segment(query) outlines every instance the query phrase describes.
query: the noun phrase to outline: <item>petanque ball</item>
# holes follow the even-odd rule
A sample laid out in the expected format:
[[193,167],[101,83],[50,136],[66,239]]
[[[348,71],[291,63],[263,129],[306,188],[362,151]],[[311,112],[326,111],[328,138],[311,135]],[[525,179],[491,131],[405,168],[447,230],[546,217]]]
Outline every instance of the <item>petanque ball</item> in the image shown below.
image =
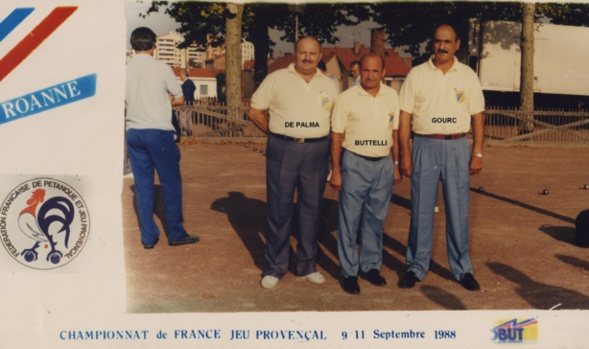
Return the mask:
[[589,184],[585,184],[583,188],[587,190],[589,190]]
[[257,148],[255,147],[254,146],[253,151],[257,151]]
[[544,195],[548,195],[549,194],[549,190],[548,189],[544,189],[542,193]]
[[264,149],[260,149],[260,153],[264,154],[262,153],[264,153]]
[[247,144],[246,143],[245,148],[249,148],[249,144]]
[[478,188],[478,191],[482,193],[483,192],[485,191],[484,186],[483,188],[482,186]]

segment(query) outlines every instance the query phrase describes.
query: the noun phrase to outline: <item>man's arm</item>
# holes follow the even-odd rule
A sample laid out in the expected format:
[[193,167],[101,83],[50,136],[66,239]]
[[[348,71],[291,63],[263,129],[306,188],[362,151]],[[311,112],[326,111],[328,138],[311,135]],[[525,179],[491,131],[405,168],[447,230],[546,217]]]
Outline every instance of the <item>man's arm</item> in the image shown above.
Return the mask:
[[[484,138],[484,114],[485,113],[482,112],[472,115],[472,126],[473,144],[471,156],[470,169],[471,175],[479,174],[482,170],[483,164],[482,154],[483,150]],[[480,157],[475,155],[480,154]]]
[[401,110],[399,121],[399,127],[398,134],[399,144],[400,166],[402,174],[407,177],[411,177],[412,173],[412,164],[410,144],[411,124],[410,126],[411,118],[412,114]]
[[341,168],[340,164],[341,162],[342,144],[342,140],[343,134],[341,133],[331,132],[331,152],[332,170],[332,174],[330,180],[330,184],[331,188],[337,191],[341,191],[342,185],[342,181]]
[[392,150],[393,160],[395,164],[394,167],[394,184],[398,184],[398,183],[402,182],[402,176],[400,172],[398,161],[399,161],[399,137],[398,130],[393,130],[393,143]]
[[258,128],[265,133],[268,134],[269,131],[268,126],[268,120],[264,111],[256,108],[250,107],[251,108],[247,111],[247,115]]
[[170,96],[172,97],[170,98],[172,106],[184,105],[185,100],[184,99],[183,95],[181,95],[177,97]]

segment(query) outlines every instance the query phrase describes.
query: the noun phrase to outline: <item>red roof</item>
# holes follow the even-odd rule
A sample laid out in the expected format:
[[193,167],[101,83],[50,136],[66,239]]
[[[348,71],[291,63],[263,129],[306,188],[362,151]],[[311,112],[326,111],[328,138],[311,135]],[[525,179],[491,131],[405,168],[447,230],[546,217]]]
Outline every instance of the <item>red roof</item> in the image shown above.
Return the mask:
[[[370,53],[370,49],[366,47],[360,46],[358,49],[358,53],[354,53],[354,48],[346,48],[335,46],[337,47],[322,47],[322,61],[327,62],[335,56],[343,66],[345,70],[348,70],[351,62],[353,61],[360,60],[363,55]],[[391,49],[385,49],[385,64],[386,76],[406,76],[411,68],[406,59],[399,57],[398,53]],[[294,56],[291,54],[285,56],[279,57],[268,66],[268,74],[279,69],[285,68],[294,61]]]
[[288,67],[288,65],[294,61],[294,56],[291,54],[288,55],[279,57],[275,59],[275,61],[268,65],[268,73],[269,74],[277,70],[282,69]]
[[[189,68],[189,73],[190,77],[209,78],[215,78],[217,74],[222,73],[224,72],[221,70],[208,69],[198,68]],[[184,69],[184,68],[173,67],[174,74],[178,76],[180,75],[180,71]]]
[[244,70],[253,70],[255,66],[255,61],[253,60],[249,60],[244,62],[243,67]]
[[[322,48],[323,58],[325,62],[335,55],[342,64],[345,69],[348,70],[351,62],[358,60],[359,61],[363,55],[370,53],[370,49],[366,47],[360,46],[358,49],[358,53],[355,53],[353,48],[345,48],[335,46],[337,47],[326,47]],[[398,53],[392,49],[385,49],[385,64],[386,76],[406,76],[410,69],[410,67],[403,58],[399,57]]]

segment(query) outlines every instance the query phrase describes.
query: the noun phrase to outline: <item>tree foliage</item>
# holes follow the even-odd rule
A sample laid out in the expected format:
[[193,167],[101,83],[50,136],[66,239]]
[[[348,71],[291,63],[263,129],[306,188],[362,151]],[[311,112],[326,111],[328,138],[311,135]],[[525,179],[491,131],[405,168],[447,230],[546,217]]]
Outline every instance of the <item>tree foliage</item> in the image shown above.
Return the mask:
[[429,48],[433,34],[434,28],[441,24],[446,23],[452,24],[462,39],[467,38],[470,18],[478,18],[482,20],[519,20],[521,16],[521,7],[519,3],[494,2],[443,2],[437,1],[420,3],[391,2],[377,3],[374,7],[374,21],[381,24],[387,33],[389,44],[394,47],[402,47],[413,56],[418,56],[424,54],[424,48]]
[[[430,2],[378,2],[373,5],[373,20],[384,27],[388,35],[388,43],[394,47],[402,47],[413,56],[424,55],[424,48],[429,48],[434,28],[443,23],[452,23],[463,40],[468,36],[469,18],[476,18],[481,21],[494,20],[501,20],[521,22],[523,2],[476,2],[458,1],[454,2],[438,1]],[[589,8],[588,4],[542,3],[537,5],[535,17],[537,22],[546,21],[558,24],[577,25],[589,26]]]
[[[469,19],[476,18],[481,21],[494,20],[522,21],[522,2],[446,1],[414,2],[392,1],[384,1],[373,3],[364,2],[360,3],[299,3],[296,7],[285,2],[265,3],[245,2],[243,12],[243,37],[254,44],[255,52],[254,82],[258,85],[267,74],[267,58],[273,43],[269,36],[269,28],[275,29],[285,32],[280,39],[287,42],[295,42],[295,18],[298,19],[299,38],[305,35],[314,35],[323,43],[332,44],[340,40],[335,34],[339,26],[354,26],[369,20],[381,25],[388,35],[388,43],[393,47],[400,47],[413,56],[427,56],[434,28],[441,23],[452,23],[463,40],[463,48],[468,35]],[[185,40],[181,47],[186,47],[194,42],[203,46],[210,45],[215,46],[222,45],[225,40],[226,2],[180,1],[174,2],[160,1],[153,1],[146,14],[164,9],[165,13],[174,18],[179,25],[178,31],[184,36]],[[536,21],[573,25],[589,26],[589,5],[581,3],[537,3],[536,8]]]

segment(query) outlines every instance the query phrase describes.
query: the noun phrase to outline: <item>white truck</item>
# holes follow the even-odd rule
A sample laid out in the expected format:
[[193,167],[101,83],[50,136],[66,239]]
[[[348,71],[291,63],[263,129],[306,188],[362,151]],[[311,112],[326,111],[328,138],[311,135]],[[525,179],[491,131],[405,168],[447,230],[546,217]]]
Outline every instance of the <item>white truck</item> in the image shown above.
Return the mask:
[[[538,23],[534,35],[534,89],[535,93],[563,95],[589,96],[589,65],[586,60],[589,55],[589,28]],[[468,63],[478,74],[484,90],[488,91],[509,92],[519,92],[520,86],[520,73],[521,51],[520,45],[521,23],[505,21],[488,21],[480,23],[476,20],[471,20],[468,44]]]

